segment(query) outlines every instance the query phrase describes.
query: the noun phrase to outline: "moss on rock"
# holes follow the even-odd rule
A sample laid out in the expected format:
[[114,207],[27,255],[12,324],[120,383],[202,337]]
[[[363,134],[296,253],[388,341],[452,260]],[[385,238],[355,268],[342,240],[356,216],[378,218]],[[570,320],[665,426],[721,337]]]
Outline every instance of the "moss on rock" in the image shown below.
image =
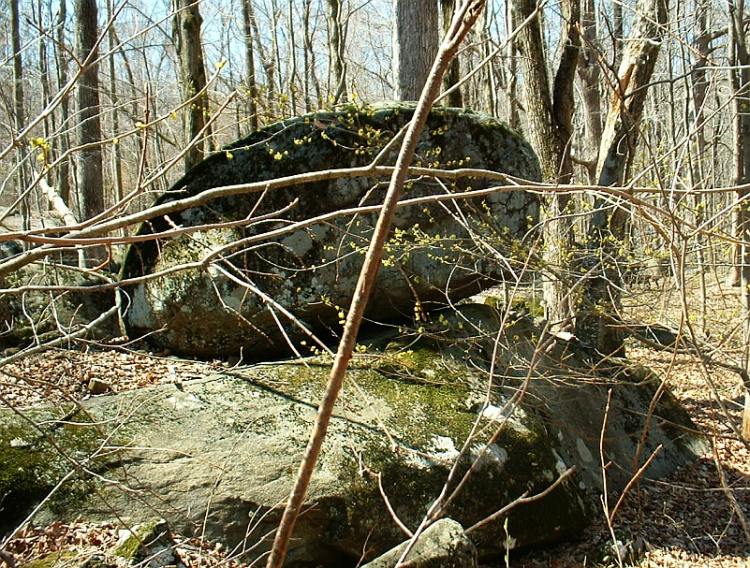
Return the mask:
[[[11,422],[12,414],[3,411],[0,415],[0,534],[14,527],[39,501],[45,497],[60,480],[76,467],[74,461],[81,462],[87,460],[100,445],[101,438],[94,426],[82,426],[74,427],[67,425],[40,426],[42,431],[16,420]],[[86,490],[73,476],[64,489],[53,496],[49,506],[64,508]],[[37,422],[55,419],[48,412],[25,411],[26,417]]]

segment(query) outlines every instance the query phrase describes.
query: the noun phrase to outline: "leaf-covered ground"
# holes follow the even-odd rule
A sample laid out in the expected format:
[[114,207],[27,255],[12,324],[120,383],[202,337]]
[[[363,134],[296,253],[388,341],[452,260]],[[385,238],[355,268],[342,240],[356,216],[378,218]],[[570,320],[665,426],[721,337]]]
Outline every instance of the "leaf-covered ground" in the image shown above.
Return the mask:
[[[629,357],[658,371],[711,442],[713,450],[696,463],[665,479],[657,481],[642,478],[630,491],[609,527],[603,513],[580,541],[511,557],[511,565],[529,568],[595,566],[680,567],[697,566],[720,567],[750,566],[750,527],[742,527],[750,513],[750,453],[729,424],[739,427],[743,392],[738,374],[684,354],[652,350],[630,340],[628,353]],[[179,382],[228,368],[225,362],[204,363],[161,357],[119,346],[103,349],[93,346],[89,349],[49,351],[6,366],[0,372],[0,395],[2,402],[20,408],[51,401],[98,396],[165,382]],[[743,344],[736,323],[739,318],[739,299],[736,290],[723,288],[716,282],[709,284],[709,300],[704,314],[700,295],[694,290],[685,304],[678,293],[665,282],[662,289],[642,290],[627,307],[633,320],[662,323],[674,329],[689,330],[683,315],[685,306],[699,338],[721,348],[710,355],[713,359],[731,363],[740,355]],[[110,553],[124,526],[75,524],[25,528],[3,548],[20,567],[48,554],[64,557],[66,562],[97,558],[105,565],[118,565]],[[175,535],[173,540],[177,556],[188,566],[240,566],[221,545]]]

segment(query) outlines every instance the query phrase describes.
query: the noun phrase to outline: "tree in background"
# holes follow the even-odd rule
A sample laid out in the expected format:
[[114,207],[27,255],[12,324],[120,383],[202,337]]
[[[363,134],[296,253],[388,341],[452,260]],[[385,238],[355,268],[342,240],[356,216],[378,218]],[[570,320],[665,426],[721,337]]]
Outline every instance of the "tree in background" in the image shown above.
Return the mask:
[[251,21],[254,16],[252,0],[242,0],[241,3],[243,23],[243,33],[245,48],[246,70],[246,78],[248,102],[247,109],[251,130],[257,130],[259,124],[257,103],[258,105],[258,92],[255,74],[255,61],[252,25]]
[[201,38],[201,29],[202,21],[198,3],[191,0],[174,0],[174,37],[179,63],[179,73],[183,99],[188,104],[185,130],[188,143],[185,153],[184,162],[187,171],[203,159],[205,148],[205,133],[208,110],[208,96],[206,92],[206,76]]
[[[575,0],[564,0],[561,4],[563,25],[561,58],[550,89],[540,17],[535,0],[520,0],[512,4],[513,25],[519,27],[528,20],[521,30],[516,44],[520,57],[527,122],[526,131],[539,157],[545,181],[560,185],[573,183],[572,143],[574,104],[574,82],[580,47],[579,28],[579,3]],[[569,269],[573,237],[568,208],[570,196],[552,192],[546,199],[544,226],[544,260],[548,274],[544,279],[545,316],[553,327],[564,329],[573,326],[570,292],[572,283],[563,276]]]
[[[638,0],[635,11],[637,20],[632,29],[618,72],[617,81],[611,95],[609,108],[598,155],[596,174],[597,183],[602,186],[623,185],[626,181],[626,174],[634,158],[639,135],[639,126],[663,38],[668,15],[667,0]],[[592,251],[583,268],[592,271],[583,284],[583,294],[576,320],[576,334],[584,343],[593,347],[603,356],[624,354],[622,326],[619,322],[621,312],[622,268],[620,261],[627,246],[626,227],[629,211],[623,201],[598,195],[595,201],[595,210],[591,218],[588,248]]]
[[[460,59],[456,56],[451,63],[444,77],[444,90],[448,90],[459,82],[461,78],[461,70]],[[456,0],[440,0],[441,7],[442,29],[444,35],[449,30],[456,7]],[[463,99],[460,87],[450,92],[444,103],[450,107],[463,107]]]
[[75,9],[78,59],[84,66],[77,84],[78,126],[78,142],[81,147],[78,152],[77,167],[77,180],[81,211],[83,218],[90,219],[104,210],[103,171],[102,151],[101,147],[102,133],[100,115],[98,58],[98,13],[96,0],[76,0]]
[[346,96],[347,90],[347,68],[345,55],[346,35],[346,26],[344,25],[342,11],[342,4],[341,0],[326,0],[328,11],[327,15],[329,42],[329,63],[333,68],[331,90],[331,99],[334,104],[341,102]]
[[394,27],[393,50],[394,80],[395,84],[394,96],[396,100],[417,100],[426,82],[438,49],[439,37],[439,24],[437,4],[436,0],[394,0]]

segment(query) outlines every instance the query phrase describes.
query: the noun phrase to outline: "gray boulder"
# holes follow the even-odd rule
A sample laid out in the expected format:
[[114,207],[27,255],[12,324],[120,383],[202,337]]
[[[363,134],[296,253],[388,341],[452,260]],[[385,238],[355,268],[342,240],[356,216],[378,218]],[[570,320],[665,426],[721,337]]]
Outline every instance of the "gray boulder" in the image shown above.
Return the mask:
[[[180,227],[233,222],[270,215],[266,220],[133,245],[124,263],[124,277],[165,272],[169,273],[134,287],[127,319],[132,335],[164,330],[151,339],[172,352],[207,357],[235,355],[242,350],[246,359],[255,360],[292,352],[288,343],[312,342],[284,312],[286,308],[303,326],[325,338],[340,332],[342,313],[348,306],[373,229],[376,214],[343,215],[293,230],[273,239],[237,245],[233,243],[304,220],[343,209],[382,204],[388,177],[346,178],[284,188],[261,194],[237,194],[145,223],[139,233],[144,234]],[[412,317],[416,306],[426,311],[480,291],[513,266],[506,258],[523,249],[522,240],[538,220],[538,197],[521,191],[506,191],[479,198],[457,204],[449,202],[416,205],[400,209],[366,316],[381,321]],[[414,106],[397,103],[375,107],[346,107],[283,121],[251,135],[200,163],[157,202],[166,203],[216,187],[254,182],[314,171],[367,165],[412,117]],[[419,145],[415,165],[430,168],[482,168],[534,180],[540,179],[539,163],[529,145],[518,134],[492,118],[460,109],[437,108],[432,112]],[[442,184],[425,176],[407,183],[407,199],[498,184],[473,178]],[[175,266],[197,262],[221,249],[223,255],[199,269],[174,272]],[[398,145],[385,155],[384,164],[394,164]],[[492,255],[487,247],[494,247],[502,254]],[[482,235],[481,246],[470,235]]]
[[[69,333],[75,332],[90,324],[115,306],[115,293],[111,290],[94,290],[93,286],[106,283],[105,279],[83,274],[75,268],[44,263],[27,266],[12,273],[0,281],[0,287],[24,291],[0,294],[0,348],[22,348]],[[113,311],[110,317],[103,319],[89,334],[96,337],[110,337],[119,335],[117,313]],[[40,289],[46,287],[56,287],[55,291]]]
[[[450,329],[452,321],[466,324],[451,339],[427,332],[431,339],[393,338],[382,352],[372,348],[354,358],[297,526],[289,557],[289,566],[338,565],[374,558],[402,542],[403,534],[392,519],[391,509],[412,532],[443,488],[453,464],[458,463],[454,484],[472,467],[472,473],[444,514],[469,528],[527,492],[533,495],[549,487],[568,467],[575,465],[578,471],[541,500],[513,509],[506,520],[500,519],[470,533],[480,558],[498,557],[505,546],[526,547],[577,535],[587,523],[601,485],[599,442],[608,388],[614,389],[604,442],[605,460],[614,464],[609,470],[608,489],[617,492],[660,442],[664,446],[645,475],[657,478],[690,461],[705,448],[690,432],[691,422],[666,393],[649,408],[659,381],[623,364],[610,377],[594,376],[581,361],[586,356],[566,346],[551,347],[542,358],[532,356],[541,332],[524,319],[506,329],[488,390],[488,358],[500,320],[490,306],[470,305],[443,319],[439,327]],[[41,523],[57,519],[123,520],[132,526],[160,514],[178,534],[201,534],[245,551],[245,558],[252,561],[266,552],[304,449],[329,372],[330,362],[315,358],[304,361],[257,365],[174,385],[170,384],[85,401],[82,412],[60,424],[61,411],[36,409],[30,416],[46,433],[42,436],[11,412],[0,411],[0,516],[10,520],[8,506],[18,518],[71,467],[69,458],[60,456],[53,444],[102,477],[69,481],[37,519]],[[388,504],[377,485],[379,476]]]
[[[453,519],[441,519],[430,526],[421,534],[405,559],[404,567],[415,568],[477,568],[477,551],[470,539],[465,535],[463,527]],[[362,567],[363,568],[394,568],[411,541],[407,541]]]

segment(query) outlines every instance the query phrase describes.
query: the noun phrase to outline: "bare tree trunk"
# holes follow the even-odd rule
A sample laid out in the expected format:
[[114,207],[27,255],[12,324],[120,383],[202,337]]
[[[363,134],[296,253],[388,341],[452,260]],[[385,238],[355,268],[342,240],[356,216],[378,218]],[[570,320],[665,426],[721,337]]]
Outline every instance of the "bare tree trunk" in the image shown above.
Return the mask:
[[[554,81],[554,87],[550,88],[544,56],[542,32],[539,17],[533,18],[519,33],[516,45],[519,52],[524,81],[524,88],[529,137],[539,156],[544,180],[560,184],[571,184],[573,173],[571,154],[572,122],[574,99],[573,86],[580,45],[578,1],[564,0],[561,4],[565,25],[561,60]],[[563,281],[562,276],[568,269],[572,238],[572,223],[565,215],[570,196],[553,194],[547,199],[544,229],[544,265],[549,271],[543,285],[546,318],[556,329],[571,328],[573,315],[569,294],[571,283]],[[516,28],[533,15],[537,5],[536,0],[519,0],[513,3],[513,21]]]
[[208,97],[206,92],[196,97],[198,93],[205,90],[207,84],[201,41],[201,32],[202,18],[199,11],[199,5],[192,0],[174,0],[174,38],[179,60],[180,74],[180,80],[184,100],[194,99],[188,107],[186,130],[187,139],[190,146],[185,154],[185,167],[187,171],[203,159],[205,145],[205,135],[199,137],[199,133],[205,128],[208,111]]
[[417,100],[425,84],[438,49],[438,41],[439,25],[437,4],[436,0],[394,0],[394,26],[393,55],[395,86],[394,96],[398,100]]
[[17,132],[22,130],[25,120],[25,111],[23,81],[23,63],[21,49],[19,17],[19,7],[18,0],[9,0],[10,8],[11,39],[13,56],[13,111],[14,127]]
[[600,80],[601,72],[600,63],[597,58],[597,31],[595,5],[594,0],[582,0],[581,24],[583,39],[578,71],[586,132],[586,154],[585,159],[592,164],[588,169],[590,183],[596,183],[596,173],[595,166],[602,136],[602,108],[600,90]]
[[[668,13],[666,0],[639,0],[635,10],[638,15],[629,39],[618,73],[618,83],[612,97],[600,148],[597,166],[597,179],[600,186],[623,185],[625,173],[634,154],[637,132],[653,72],[660,49]],[[623,334],[616,322],[619,318],[621,303],[619,290],[622,284],[618,261],[621,255],[620,249],[625,246],[627,214],[623,207],[613,206],[598,197],[589,232],[589,246],[593,249],[584,268],[593,272],[583,287],[583,295],[576,320],[576,334],[582,342],[593,347],[603,356],[624,355]]]
[[[708,82],[706,68],[709,64],[710,46],[712,39],[708,29],[708,15],[709,3],[705,0],[695,0],[696,35],[693,44],[693,56],[695,60],[691,70],[692,113],[697,131],[695,139],[694,154],[687,164],[690,169],[691,186],[696,192],[693,205],[694,211],[695,225],[700,226],[705,219],[706,197],[701,191],[705,186],[704,157],[707,149],[706,134],[706,129],[703,123],[705,118],[704,107],[707,98]],[[704,249],[705,237],[699,233],[696,237],[697,245],[697,258],[699,271],[701,294],[701,323],[702,331],[706,331],[707,299],[706,264]]]
[[[50,100],[50,86],[48,60],[47,43],[45,35],[41,35],[38,44],[39,70],[42,89],[42,104],[45,108]],[[43,9],[41,0],[36,2],[37,13],[35,17],[38,28],[43,30],[47,27],[44,22]],[[51,132],[50,123],[51,118],[45,118],[43,125],[44,139],[49,141]]]
[[292,109],[291,114],[295,116],[298,112],[297,99],[297,87],[296,83],[297,73],[297,66],[295,30],[293,7],[294,3],[293,0],[289,0],[288,7],[289,44],[288,46],[289,58],[291,66],[289,73],[287,90],[290,94],[291,104]]
[[[451,63],[444,77],[443,84],[446,91],[458,83],[461,78],[461,71],[460,60],[457,55]],[[446,33],[450,28],[456,5],[456,0],[441,0],[441,9],[443,33]],[[456,88],[446,99],[445,104],[450,107],[463,107],[463,98],[460,88]]]
[[[750,95],[750,71],[746,68],[750,61],[743,28],[744,9],[744,0],[729,1],[729,42],[730,84],[732,92],[733,112],[733,135],[732,148],[734,185],[744,184],[748,178],[750,160],[744,159],[750,151],[750,130],[748,112],[750,105],[747,100]],[[748,264],[745,257],[745,246],[738,244],[735,249],[735,259],[732,286],[743,286],[747,276],[743,274]],[[745,236],[745,227],[748,221],[746,208],[741,204],[734,207],[733,218],[736,239],[741,243]],[[744,192],[738,192],[737,201],[743,198]],[[743,289],[743,307],[748,302],[744,299],[747,295]]]
[[622,59],[623,49],[624,30],[623,11],[621,0],[616,0],[612,2],[613,10],[613,17],[612,40],[614,51],[614,64],[615,70],[619,68]]
[[79,120],[78,125],[78,141],[81,146],[90,145],[78,151],[77,167],[78,187],[81,210],[86,220],[104,211],[102,152],[100,144],[101,135],[98,65],[96,61],[96,42],[98,38],[97,17],[97,0],[76,0],[77,49],[79,61],[83,61],[94,51],[91,62],[81,74],[77,88],[77,100]]
[[[25,105],[23,83],[23,65],[21,49],[18,0],[10,0],[11,38],[13,57],[13,127],[16,133],[21,131],[25,124]],[[25,163],[24,147],[20,146],[16,150],[16,166],[17,192],[19,196],[24,195],[27,187],[27,169]],[[21,212],[23,228],[27,231],[30,227],[28,197],[24,197],[21,201]]]
[[[66,8],[66,2],[60,2],[58,16],[56,24],[57,29],[55,47],[58,82],[58,89],[62,88],[67,82],[67,63],[65,35],[65,26],[67,17]],[[58,174],[58,183],[59,193],[64,203],[68,206],[72,205],[70,197],[69,163],[68,158],[64,158],[60,163]],[[61,100],[60,108],[61,118],[60,153],[65,155],[70,147],[68,131],[69,111],[69,100],[67,96]]]
[[281,103],[279,107],[283,114],[287,114],[286,107],[286,99],[282,91],[284,82],[283,82],[280,48],[278,22],[280,13],[275,0],[271,0],[271,49],[275,63],[274,68],[276,72],[276,82],[280,90],[279,102]]
[[328,30],[329,67],[333,70],[333,82],[330,89],[334,105],[346,97],[346,78],[347,68],[345,58],[344,32],[342,18],[342,5],[341,0],[326,0],[328,10],[327,14]]
[[[112,130],[113,136],[117,137],[119,130],[119,99],[117,91],[115,60],[115,47],[117,43],[114,31],[114,24],[108,29],[108,40],[111,53],[108,59],[109,65],[109,84],[110,98],[112,106]],[[122,167],[121,147],[119,143],[112,143],[112,167],[113,181],[115,192],[115,201],[119,202],[124,198]],[[111,18],[113,13],[113,0],[107,0],[107,7],[108,17]]]
[[[516,56],[515,39],[508,42],[506,53],[509,60],[508,73],[508,84],[507,88],[509,105],[509,112],[508,121],[511,127],[519,131],[521,131],[517,90],[517,80],[518,68]],[[506,10],[505,17],[506,29],[509,35],[512,27],[512,2],[506,2]]]
[[[729,31],[731,53],[730,66],[734,113],[733,120],[733,145],[734,184],[738,186],[747,184],[750,177],[750,60],[744,29],[744,0],[729,1],[730,26]],[[737,200],[741,202],[735,206],[736,234],[741,244],[738,256],[738,266],[743,314],[745,325],[745,342],[747,346],[750,335],[750,212],[745,201],[749,190],[737,190]],[[750,442],[750,391],[746,386],[742,436]],[[743,364],[744,369],[750,368],[750,355],[746,346]]]
[[303,18],[304,38],[304,83],[305,111],[310,112],[313,107],[312,102],[311,81],[316,90],[316,99],[318,107],[322,106],[321,88],[316,73],[316,63],[315,54],[310,26],[310,21],[312,4],[312,0],[305,0],[304,14]]
[[242,0],[241,5],[242,9],[243,29],[245,44],[246,76],[246,83],[248,91],[248,100],[247,109],[249,116],[250,127],[252,131],[257,130],[259,125],[257,104],[258,94],[255,73],[255,60],[251,19],[254,15],[252,4],[252,0]]

